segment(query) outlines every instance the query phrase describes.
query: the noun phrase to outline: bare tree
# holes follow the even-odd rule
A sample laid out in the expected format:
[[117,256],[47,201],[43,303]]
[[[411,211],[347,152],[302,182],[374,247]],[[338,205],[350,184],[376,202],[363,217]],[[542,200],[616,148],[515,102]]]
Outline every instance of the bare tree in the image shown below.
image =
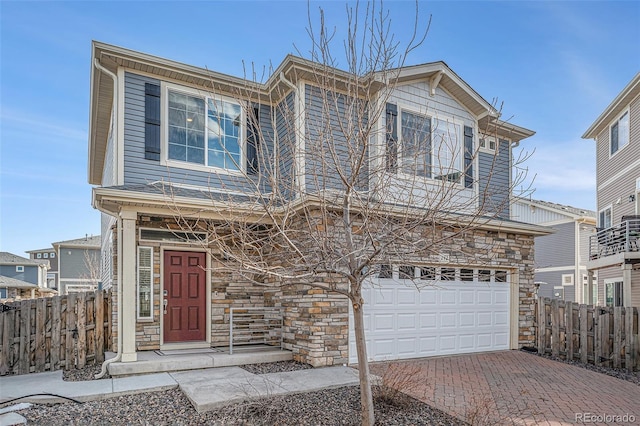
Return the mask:
[[[249,83],[235,94],[248,121],[248,148],[257,150],[256,162],[245,166],[230,152],[224,153],[237,171],[233,176],[211,173],[210,196],[206,208],[186,208],[178,202],[182,190],[168,182],[162,187],[182,233],[206,232],[206,237],[197,241],[226,269],[268,289],[305,285],[347,297],[352,307],[360,382],[363,425],[373,425],[374,415],[363,316],[363,287],[393,264],[421,264],[457,250],[451,241],[495,219],[508,203],[512,186],[520,185],[520,176],[503,188],[499,204],[489,204],[493,171],[512,164],[501,164],[497,155],[483,185],[479,187],[477,173],[473,173],[480,135],[475,136],[475,147],[465,150],[463,127],[446,120],[432,120],[429,128],[420,117],[407,115],[400,127],[388,105],[407,57],[425,39],[429,24],[420,27],[416,16],[410,41],[402,49],[390,32],[390,17],[380,5],[355,6],[347,9],[347,35],[342,62],[334,56],[333,35],[320,10],[320,26],[317,30],[308,19],[312,48],[307,59],[292,58],[308,83],[304,93],[282,73],[278,86],[265,95]],[[484,133],[498,141],[499,111],[492,109]],[[434,285],[429,277],[405,276],[417,285]],[[422,114],[431,115],[430,99],[425,97]],[[212,97],[216,97],[216,82],[212,81]],[[224,112],[214,119],[222,121]]]

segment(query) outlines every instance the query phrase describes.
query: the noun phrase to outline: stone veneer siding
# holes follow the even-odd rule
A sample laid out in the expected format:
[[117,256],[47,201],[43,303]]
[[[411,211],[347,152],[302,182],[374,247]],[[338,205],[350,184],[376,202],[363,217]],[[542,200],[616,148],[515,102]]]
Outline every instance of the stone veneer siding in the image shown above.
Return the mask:
[[[281,286],[273,282],[271,288],[254,284],[235,273],[220,272],[213,258],[211,265],[211,338],[213,346],[228,346],[229,307],[281,307],[283,311],[283,338],[284,348],[293,352],[295,360],[317,366],[336,365],[348,363],[348,299],[341,295],[328,293],[320,289],[302,285]],[[438,266],[442,254],[448,255],[450,261],[444,266],[459,267],[468,266],[507,269],[517,276],[519,287],[519,346],[533,345],[535,335],[534,322],[533,237],[510,233],[476,230],[457,235],[451,234],[451,243],[438,253],[403,259],[403,263]],[[161,304],[160,285],[160,249],[163,244],[181,247],[177,244],[143,241],[140,245],[154,247],[154,295],[153,320],[139,320],[136,325],[136,341],[138,350],[157,350],[160,345],[160,308]],[[179,229],[172,218],[150,218],[141,216],[136,226],[148,228]],[[114,252],[114,281],[113,296],[115,313],[117,306],[117,265]],[[117,319],[114,314],[113,331],[113,344],[115,349],[117,340]],[[342,284],[338,278],[318,277],[323,282],[333,279]],[[429,227],[415,232],[428,232]],[[117,248],[117,241],[114,237],[114,248]]]

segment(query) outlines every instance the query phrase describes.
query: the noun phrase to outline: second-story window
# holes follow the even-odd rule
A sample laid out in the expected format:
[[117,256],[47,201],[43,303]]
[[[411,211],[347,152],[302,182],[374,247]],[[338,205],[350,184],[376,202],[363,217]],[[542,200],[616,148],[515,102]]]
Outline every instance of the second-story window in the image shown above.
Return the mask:
[[611,125],[610,130],[610,154],[613,155],[614,154],[628,144],[630,135],[629,128],[629,112],[627,111]]
[[599,227],[602,229],[610,228],[612,225],[612,210],[611,206],[609,206],[599,212]]
[[405,111],[401,112],[401,171],[406,174],[414,175],[453,182],[459,182],[462,175],[462,129],[461,125],[450,121],[421,115]]
[[168,89],[168,119],[167,140],[168,149],[167,158],[172,161],[178,161],[229,170],[242,170],[243,166],[242,144],[243,112],[239,103],[227,99],[206,97],[177,90]]

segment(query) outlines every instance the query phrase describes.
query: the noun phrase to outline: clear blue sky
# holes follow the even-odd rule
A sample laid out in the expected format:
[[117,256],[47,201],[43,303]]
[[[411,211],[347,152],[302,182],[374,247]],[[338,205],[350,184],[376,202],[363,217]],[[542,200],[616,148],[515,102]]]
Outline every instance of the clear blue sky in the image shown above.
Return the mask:
[[[48,247],[51,242],[100,233],[99,214],[90,207],[91,189],[87,182],[87,139],[91,40],[97,40],[242,77],[244,63],[262,67],[278,63],[289,53],[308,50],[306,1],[232,2],[110,2],[0,1],[1,96],[0,135],[0,250],[22,255],[25,250]],[[420,2],[420,18],[424,24],[432,14],[431,29],[426,42],[408,58],[408,64],[442,60],[490,102],[494,97],[504,102],[503,114],[515,123],[538,132],[521,145],[536,152],[527,163],[531,176],[536,175],[534,198],[595,209],[595,163],[594,142],[580,139],[584,131],[640,69],[640,1],[576,2],[523,2]],[[407,40],[414,7],[414,2],[388,1],[394,32],[399,41]],[[312,18],[317,25],[317,7],[324,6],[330,23],[341,29],[345,23],[345,2],[311,2]]]

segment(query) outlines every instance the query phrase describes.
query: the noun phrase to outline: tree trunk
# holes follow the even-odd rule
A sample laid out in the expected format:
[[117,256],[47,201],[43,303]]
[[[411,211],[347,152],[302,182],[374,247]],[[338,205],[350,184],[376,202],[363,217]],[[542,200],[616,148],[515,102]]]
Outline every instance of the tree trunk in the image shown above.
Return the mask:
[[354,317],[354,325],[356,345],[358,360],[359,380],[360,384],[361,400],[362,425],[369,426],[373,426],[375,421],[371,386],[365,336],[363,309],[363,298],[360,296],[356,298],[357,302],[352,301]]

